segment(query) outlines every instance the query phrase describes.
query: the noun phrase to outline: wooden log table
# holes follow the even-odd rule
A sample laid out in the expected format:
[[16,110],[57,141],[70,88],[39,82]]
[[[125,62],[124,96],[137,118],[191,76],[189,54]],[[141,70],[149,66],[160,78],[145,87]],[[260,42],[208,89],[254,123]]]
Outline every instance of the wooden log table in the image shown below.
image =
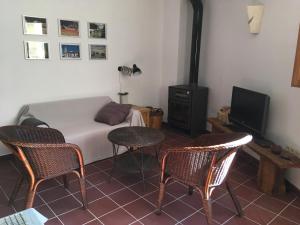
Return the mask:
[[[267,194],[273,195],[278,194],[284,194],[286,190],[285,182],[284,177],[285,171],[290,168],[300,168],[300,159],[291,153],[284,150],[280,155],[273,154],[270,148],[265,148],[258,145],[253,141],[246,145],[249,148],[260,156],[259,167],[257,177],[257,181],[259,189],[263,192]],[[222,121],[221,121],[216,118],[208,118],[208,122],[212,125],[212,132],[222,133],[235,132],[224,125]]]

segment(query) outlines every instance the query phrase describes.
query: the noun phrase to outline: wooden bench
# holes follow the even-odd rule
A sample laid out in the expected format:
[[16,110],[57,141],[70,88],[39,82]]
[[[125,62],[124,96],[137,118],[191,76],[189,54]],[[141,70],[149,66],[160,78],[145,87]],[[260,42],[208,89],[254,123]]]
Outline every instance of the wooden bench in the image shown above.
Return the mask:
[[[293,168],[300,168],[300,159],[291,153],[286,151],[282,151],[281,155],[277,155],[272,153],[270,148],[265,148],[258,145],[253,141],[246,145],[249,148],[260,156],[259,168],[257,177],[257,181],[259,189],[263,192],[271,195],[274,194],[284,194],[286,190],[284,176],[286,169]],[[208,122],[212,125],[212,132],[224,133],[230,132],[234,132],[229,127],[224,126],[223,122],[215,118],[208,118]]]

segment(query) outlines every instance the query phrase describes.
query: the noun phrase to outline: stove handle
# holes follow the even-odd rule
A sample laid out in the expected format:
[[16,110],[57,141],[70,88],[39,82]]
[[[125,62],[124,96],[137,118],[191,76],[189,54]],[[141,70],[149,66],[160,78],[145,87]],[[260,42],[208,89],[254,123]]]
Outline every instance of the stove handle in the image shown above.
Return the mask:
[[189,97],[190,92],[188,91],[187,90],[186,94],[178,93],[175,94],[175,98],[176,97],[186,98]]

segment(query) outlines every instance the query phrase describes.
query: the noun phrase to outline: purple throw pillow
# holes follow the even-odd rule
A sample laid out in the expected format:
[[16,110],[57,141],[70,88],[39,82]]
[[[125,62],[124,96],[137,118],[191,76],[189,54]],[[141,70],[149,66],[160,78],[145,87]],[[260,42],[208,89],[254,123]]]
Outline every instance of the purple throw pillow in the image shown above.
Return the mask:
[[111,125],[116,125],[122,123],[126,118],[129,113],[130,109],[131,109],[131,105],[127,104],[120,104],[113,102],[111,102],[107,104],[100,109],[95,118],[95,121],[98,122],[105,123]]

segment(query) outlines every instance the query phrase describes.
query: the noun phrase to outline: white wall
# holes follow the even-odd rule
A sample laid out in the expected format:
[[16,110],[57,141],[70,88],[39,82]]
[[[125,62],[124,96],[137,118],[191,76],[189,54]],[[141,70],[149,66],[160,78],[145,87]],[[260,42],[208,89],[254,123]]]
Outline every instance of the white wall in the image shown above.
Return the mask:
[[179,27],[179,42],[178,49],[179,53],[178,58],[178,65],[177,84],[187,84],[189,81],[190,66],[191,46],[192,33],[193,13],[193,8],[191,2],[186,0],[181,0],[180,3],[180,7],[179,22],[180,20]]
[[188,82],[189,72],[191,42],[192,22],[192,14],[189,14],[192,8],[191,3],[187,0],[164,0],[163,3],[164,7],[163,7],[162,46],[162,75],[161,79],[160,102],[160,106],[164,111],[164,121],[167,121],[168,107],[168,86],[181,84],[185,84]]
[[164,119],[166,122],[168,103],[168,86],[177,84],[178,75],[179,73],[178,69],[179,51],[179,40],[180,20],[181,0],[164,0],[163,3],[163,18],[162,23],[163,21],[162,30],[162,50],[161,48],[162,56],[162,64],[161,68],[162,72],[160,92],[160,107],[162,107],[164,111]]
[[[87,96],[108,95],[118,101],[119,81],[117,67],[124,64],[130,66],[135,63],[142,69],[143,75],[136,77],[123,79],[124,89],[130,92],[129,101],[134,104],[159,106],[159,89],[161,76],[162,16],[162,0],[86,0],[82,1],[76,0],[46,0],[42,1],[32,0],[2,0],[0,10],[0,25],[1,29],[0,46],[0,126],[12,123],[18,111],[23,104]],[[50,60],[33,61],[24,59],[23,40],[31,40],[48,41],[50,45]],[[31,36],[22,34],[22,15],[46,17],[48,21],[48,36]],[[57,18],[80,20],[81,38],[58,37]],[[81,42],[82,60],[60,60],[59,51],[59,42]],[[107,41],[87,39],[87,21],[94,22],[102,22],[107,23]],[[107,44],[108,52],[108,60],[100,61],[89,61],[88,56],[88,47],[89,43],[100,43]],[[0,155],[5,153],[4,149],[0,149]]]
[[[203,79],[200,79],[201,84],[209,86],[209,116],[216,116],[217,110],[224,105],[230,105],[231,98],[232,86],[235,85],[262,92],[270,95],[271,99],[270,111],[267,132],[267,136],[274,141],[284,147],[288,145],[298,150],[300,155],[300,121],[299,117],[300,105],[300,88],[291,88],[291,82],[300,18],[300,0],[294,0],[285,1],[279,0],[268,0],[262,1],[265,5],[265,13],[260,34],[256,35],[250,34],[247,23],[247,18],[246,5],[252,1],[236,0],[206,0],[206,6],[204,35],[204,46],[202,54],[204,56],[201,60],[200,74],[203,74]],[[298,169],[288,171],[288,176],[289,180],[300,188],[300,173]]]

